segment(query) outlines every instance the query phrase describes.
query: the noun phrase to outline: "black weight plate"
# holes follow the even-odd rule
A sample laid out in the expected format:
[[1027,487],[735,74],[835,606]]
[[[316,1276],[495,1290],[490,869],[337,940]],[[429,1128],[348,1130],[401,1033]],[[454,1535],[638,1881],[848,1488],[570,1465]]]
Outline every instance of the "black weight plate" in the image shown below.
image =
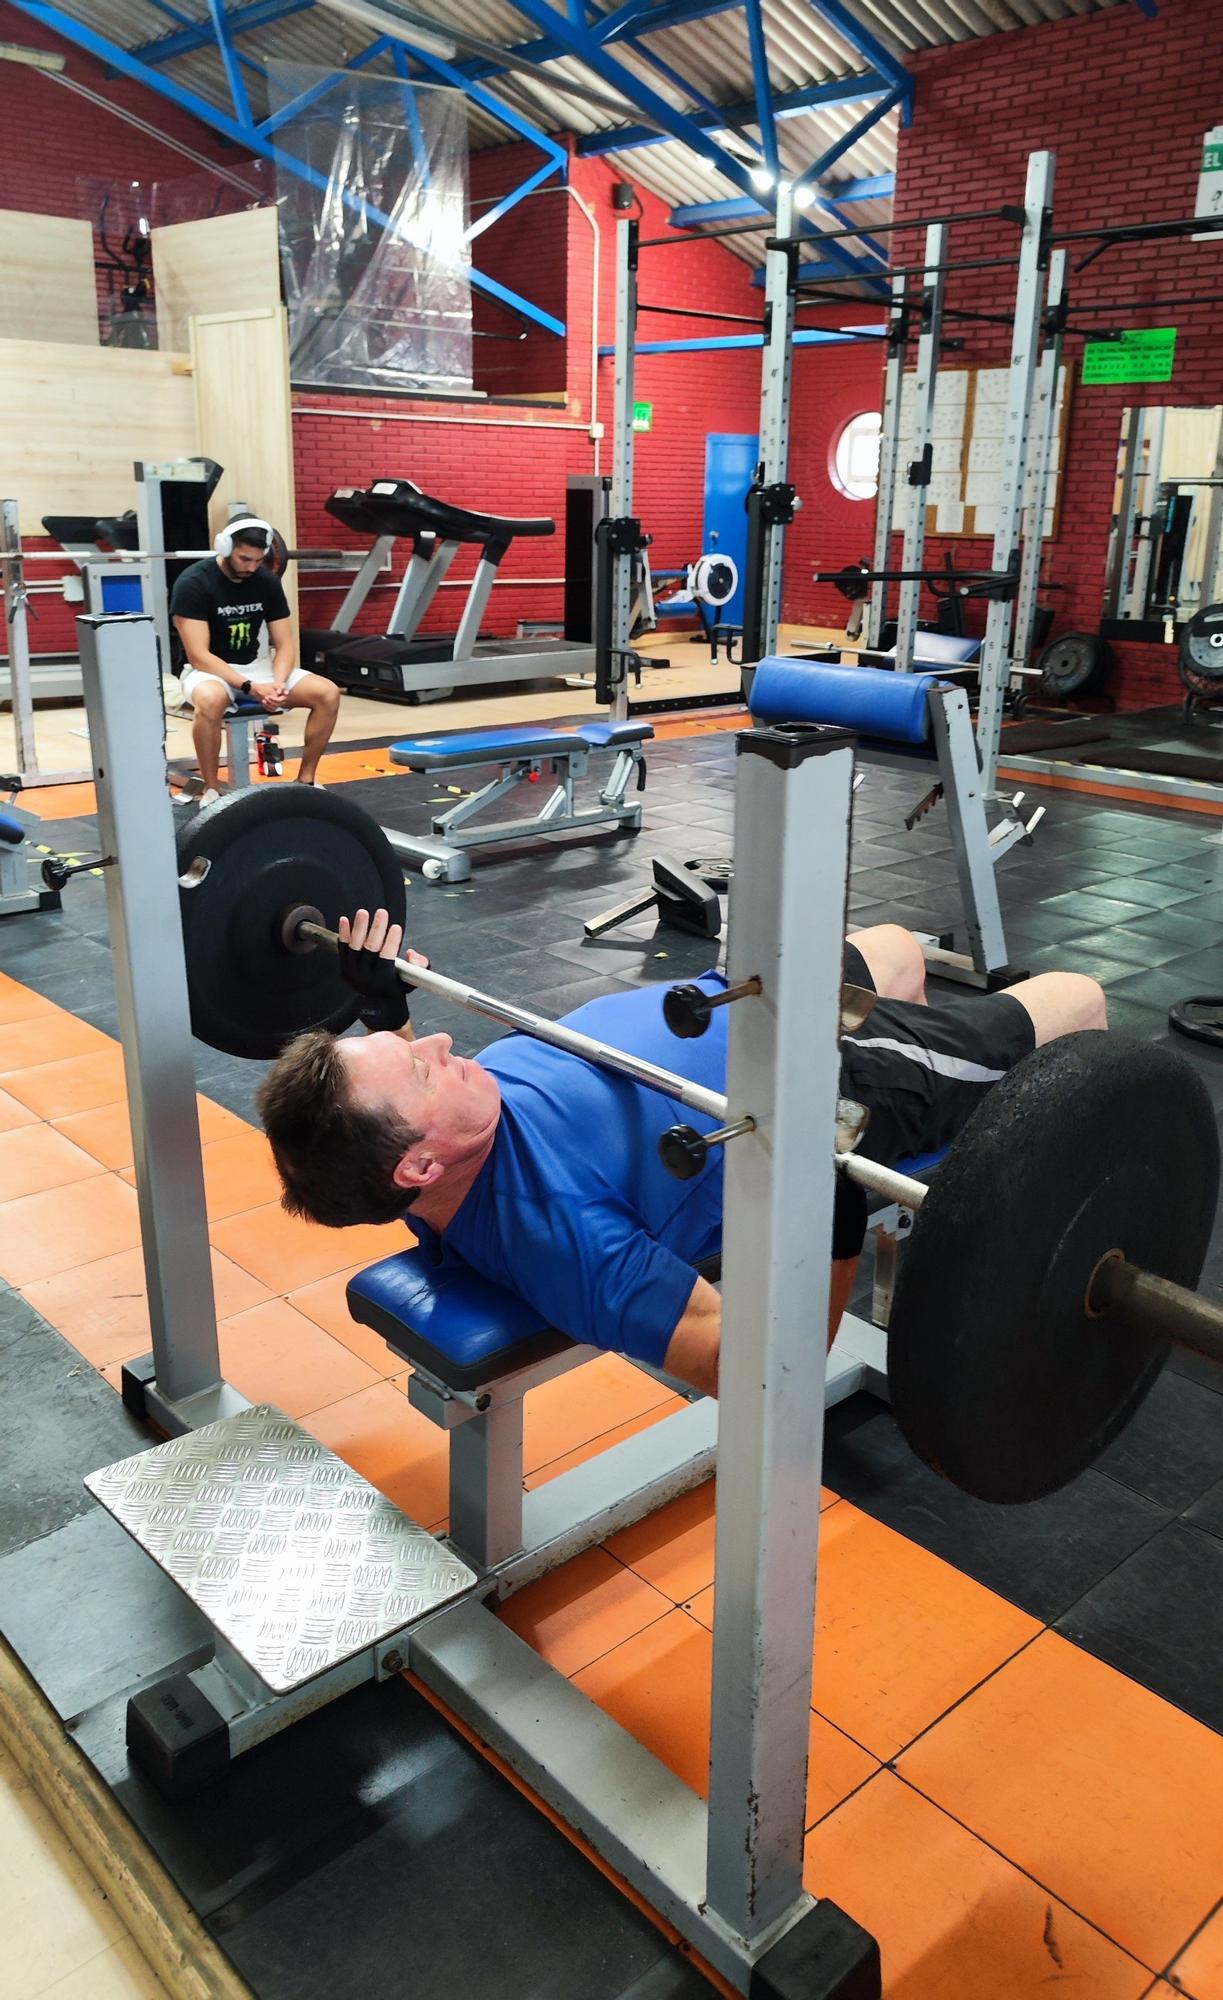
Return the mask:
[[1223,682],[1223,604],[1214,604],[1201,607],[1183,629],[1180,637],[1179,658],[1182,680],[1195,692],[1218,693]]
[[1187,1037],[1223,1047],[1223,995],[1190,997],[1171,1006],[1168,1017],[1170,1027]]
[[1063,701],[1086,691],[1099,673],[1103,643],[1099,635],[1086,633],[1067,633],[1061,635],[1044,648],[1038,661],[1042,693]]
[[284,911],[296,905],[314,906],[330,929],[358,908],[387,908],[394,923],[404,920],[406,893],[401,869],[382,830],[365,812],[331,792],[294,783],[283,787],[259,786],[232,793],[198,814],[178,836],[177,853],[180,878],[201,858],[211,864],[202,882],[180,890],[192,1029],[198,1038],[227,1053],[250,1058],[273,1057],[298,1033],[317,1026],[339,1033],[356,1019],[361,1002],[342,979],[334,952],[324,947],[303,954],[287,951],[280,934]]
[[1190,1064],[1171,1051],[1098,1032],[1063,1037],[1033,1052],[988,1093],[933,1180],[902,1260],[889,1328],[888,1373],[894,1415],[910,1446],[943,1477],[980,1499],[1006,1503],[1034,1500],[1058,1489],[1095,1461],[1136,1409],[1162,1367],[1167,1345],[1087,1315],[1084,1298],[1099,1258],[1116,1248],[1137,1266],[1187,1286],[1196,1285],[1210,1240],[1219,1182],[1219,1145],[1209,1093]]

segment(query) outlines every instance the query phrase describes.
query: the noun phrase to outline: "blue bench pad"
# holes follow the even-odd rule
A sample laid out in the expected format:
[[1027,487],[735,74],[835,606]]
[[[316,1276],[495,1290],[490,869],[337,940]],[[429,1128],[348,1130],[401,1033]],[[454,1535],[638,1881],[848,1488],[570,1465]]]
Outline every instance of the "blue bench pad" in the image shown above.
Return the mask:
[[26,827],[17,817],[0,808],[0,840],[12,845],[17,845],[24,841],[26,834]]
[[418,771],[466,767],[475,764],[510,761],[515,758],[566,756],[590,750],[620,747],[648,740],[654,733],[651,725],[639,722],[590,721],[569,729],[529,729],[520,725],[460,732],[430,734],[398,741],[390,747],[390,761]]

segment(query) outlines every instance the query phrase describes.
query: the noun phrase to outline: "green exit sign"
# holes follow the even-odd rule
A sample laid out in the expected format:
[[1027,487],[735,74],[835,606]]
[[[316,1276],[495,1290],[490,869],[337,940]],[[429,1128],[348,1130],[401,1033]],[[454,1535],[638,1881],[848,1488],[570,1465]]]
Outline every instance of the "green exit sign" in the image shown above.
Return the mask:
[[635,432],[652,432],[654,406],[651,401],[636,401],[634,405],[632,427]]
[[1082,378],[1083,384],[1115,384],[1166,383],[1172,379],[1177,336],[1177,328],[1126,330],[1117,341],[1088,341],[1084,348]]

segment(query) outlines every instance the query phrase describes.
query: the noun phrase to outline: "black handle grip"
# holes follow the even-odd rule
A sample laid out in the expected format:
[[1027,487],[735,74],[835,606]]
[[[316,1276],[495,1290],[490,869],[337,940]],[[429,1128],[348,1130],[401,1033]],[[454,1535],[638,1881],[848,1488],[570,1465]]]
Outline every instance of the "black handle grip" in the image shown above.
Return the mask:
[[675,1177],[684,1180],[693,1178],[703,1170],[707,1160],[709,1147],[706,1138],[690,1126],[678,1125],[664,1132],[659,1142],[660,1157],[667,1171]]

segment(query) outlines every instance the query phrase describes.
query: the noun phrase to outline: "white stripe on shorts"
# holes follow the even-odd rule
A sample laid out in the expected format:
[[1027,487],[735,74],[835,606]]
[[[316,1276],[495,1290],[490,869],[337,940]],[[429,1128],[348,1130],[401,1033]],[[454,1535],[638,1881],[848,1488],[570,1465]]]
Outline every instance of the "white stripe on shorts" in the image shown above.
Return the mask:
[[993,1084],[1008,1072],[1003,1069],[986,1067],[963,1058],[943,1053],[890,1038],[867,1039],[855,1036],[851,1043],[855,1049],[884,1051],[894,1053],[929,1069],[937,1074],[966,1083]]

